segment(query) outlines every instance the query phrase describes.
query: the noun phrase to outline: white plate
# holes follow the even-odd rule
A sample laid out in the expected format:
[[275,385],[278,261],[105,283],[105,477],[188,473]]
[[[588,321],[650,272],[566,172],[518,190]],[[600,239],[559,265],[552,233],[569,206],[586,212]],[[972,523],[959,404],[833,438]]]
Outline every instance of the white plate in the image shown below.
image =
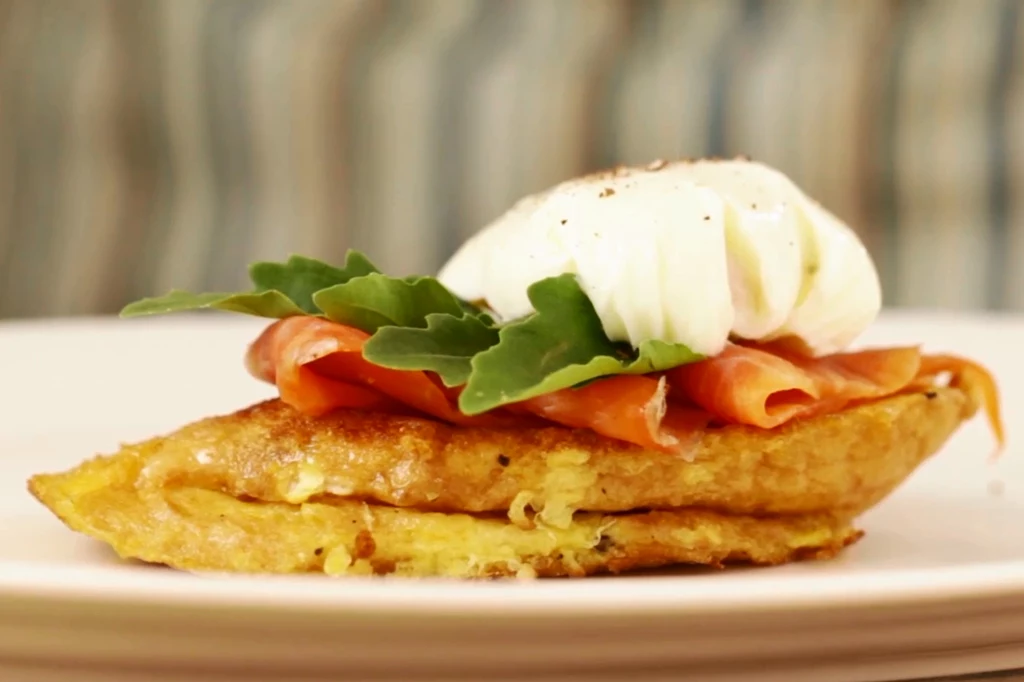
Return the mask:
[[763,680],[872,680],[945,675],[1024,666],[1024,464],[1019,423],[1024,403],[1024,318],[913,314],[885,315],[864,342],[926,343],[926,349],[965,352],[988,363],[1001,380],[1011,442],[999,464],[988,463],[992,440],[981,418],[968,425],[888,501],[861,519],[868,536],[834,562],[759,569],[524,584],[342,580],[321,577],[204,577],[119,562],[102,546],[66,530],[25,492],[25,480],[32,472],[64,469],[95,453],[162,432],[204,415],[231,411],[272,393],[246,376],[240,356],[262,321],[217,316],[168,318],[142,321],[88,320],[0,325],[0,659],[0,680],[58,679],[73,670],[75,680],[190,679],[555,680],[670,679],[683,670],[694,679]]

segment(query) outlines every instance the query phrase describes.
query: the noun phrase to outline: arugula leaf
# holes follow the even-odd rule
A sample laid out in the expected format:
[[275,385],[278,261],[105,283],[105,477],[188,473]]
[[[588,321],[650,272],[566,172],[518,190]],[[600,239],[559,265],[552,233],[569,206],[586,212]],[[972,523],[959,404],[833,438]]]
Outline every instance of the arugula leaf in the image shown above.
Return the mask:
[[343,268],[338,268],[314,259],[293,255],[285,263],[273,262],[258,262],[251,265],[249,269],[250,277],[258,292],[274,290],[282,292],[304,311],[313,315],[321,314],[313,302],[313,294],[325,288],[344,283],[356,278],[380,272],[363,254],[349,249]]
[[130,317],[199,309],[216,309],[272,318],[306,315],[321,316],[371,333],[362,353],[368,361],[386,368],[434,371],[447,386],[465,386],[458,403],[465,414],[477,414],[507,404],[616,374],[656,372],[702,358],[684,346],[656,341],[644,342],[639,349],[609,340],[591,302],[571,273],[534,283],[527,291],[535,313],[503,326],[496,325],[489,312],[457,297],[434,277],[387,277],[359,252],[349,251],[341,268],[300,256],[291,256],[287,261],[254,263],[249,270],[255,290],[241,293],[220,292],[196,294],[175,289],[164,296],[144,299],[125,306],[120,315]]
[[464,314],[468,314],[478,318],[485,324],[489,326],[495,326],[496,323],[489,311],[482,309],[471,303],[462,299],[458,299],[460,307],[462,308]]
[[663,370],[702,358],[685,346],[655,341],[644,342],[638,350],[626,349],[607,338],[592,303],[580,287],[574,275],[568,274],[542,280],[530,286],[528,296],[536,312],[520,321],[513,322],[500,329],[498,344],[472,357],[470,377],[459,401],[459,407],[466,414],[478,414],[500,406],[573,386],[601,376],[617,374],[639,374]]
[[321,315],[320,311],[313,305],[312,296],[316,291],[376,272],[376,267],[358,251],[348,250],[343,268],[337,268],[317,260],[295,255],[284,262],[258,262],[250,265],[249,272],[255,288],[252,292],[220,292],[196,294],[176,289],[163,296],[142,299],[126,306],[120,313],[123,318],[204,309],[216,309],[271,318],[280,318],[304,314]]
[[180,290],[174,290],[163,296],[143,299],[132,303],[124,307],[119,316],[126,318],[202,309],[215,309],[271,318],[281,318],[305,314],[304,310],[296,305],[290,298],[278,291],[267,291],[256,293],[211,293],[195,294]]
[[432,313],[427,315],[425,328],[389,326],[382,327],[368,340],[363,349],[363,357],[373,364],[394,369],[432,371],[438,374],[447,387],[465,384],[470,375],[472,357],[498,343],[499,333],[487,321],[467,313],[459,317],[444,313]]
[[432,313],[441,313],[460,318],[465,312],[462,302],[433,277],[405,278],[395,278],[376,273],[372,273],[317,292],[313,295],[313,301],[330,320],[355,327],[370,333],[387,326],[422,328],[427,325],[426,317]]

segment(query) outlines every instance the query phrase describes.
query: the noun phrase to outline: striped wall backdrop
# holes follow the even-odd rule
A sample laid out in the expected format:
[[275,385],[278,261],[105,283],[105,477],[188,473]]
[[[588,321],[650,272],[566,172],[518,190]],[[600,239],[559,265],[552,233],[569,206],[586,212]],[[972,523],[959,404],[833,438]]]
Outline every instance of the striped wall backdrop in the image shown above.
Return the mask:
[[1007,0],[0,0],[0,318],[113,312],[130,299],[176,287],[211,289],[242,288],[248,261],[300,253],[336,260],[353,245],[395,273],[434,271],[459,242],[521,196],[577,174],[619,163],[638,163],[661,157],[746,154],[778,167],[860,232],[880,266],[888,305],[1024,309],[1024,1]]

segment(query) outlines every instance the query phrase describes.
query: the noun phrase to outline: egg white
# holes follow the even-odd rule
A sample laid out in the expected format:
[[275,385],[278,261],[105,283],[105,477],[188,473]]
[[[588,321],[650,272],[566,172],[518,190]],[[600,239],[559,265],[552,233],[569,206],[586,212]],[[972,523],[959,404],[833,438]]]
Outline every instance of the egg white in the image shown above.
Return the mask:
[[590,298],[609,338],[637,345],[652,339],[682,344],[703,355],[717,355],[731,337],[762,341],[785,336],[797,337],[815,354],[833,353],[848,346],[875,319],[882,305],[879,278],[868,252],[852,230],[812,200],[779,171],[748,160],[703,160],[624,168],[571,180],[522,200],[464,244],[440,271],[441,282],[466,300],[484,300],[502,321],[514,320],[533,312],[526,289],[540,279],[572,272]]

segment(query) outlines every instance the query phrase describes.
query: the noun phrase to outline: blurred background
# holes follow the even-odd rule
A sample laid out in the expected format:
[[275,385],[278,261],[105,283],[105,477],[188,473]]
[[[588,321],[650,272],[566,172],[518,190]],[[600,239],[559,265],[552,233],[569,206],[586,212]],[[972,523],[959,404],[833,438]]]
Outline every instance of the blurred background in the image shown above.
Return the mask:
[[459,243],[521,196],[578,174],[620,163],[643,163],[658,158],[746,154],[777,167],[859,231],[877,261],[889,305],[956,308],[1024,308],[1024,1],[1006,0],[0,0],[0,318],[111,313],[132,299],[177,287],[203,290],[247,288],[246,263],[256,259],[281,259],[294,252],[337,261],[351,245],[394,274],[434,271]]

